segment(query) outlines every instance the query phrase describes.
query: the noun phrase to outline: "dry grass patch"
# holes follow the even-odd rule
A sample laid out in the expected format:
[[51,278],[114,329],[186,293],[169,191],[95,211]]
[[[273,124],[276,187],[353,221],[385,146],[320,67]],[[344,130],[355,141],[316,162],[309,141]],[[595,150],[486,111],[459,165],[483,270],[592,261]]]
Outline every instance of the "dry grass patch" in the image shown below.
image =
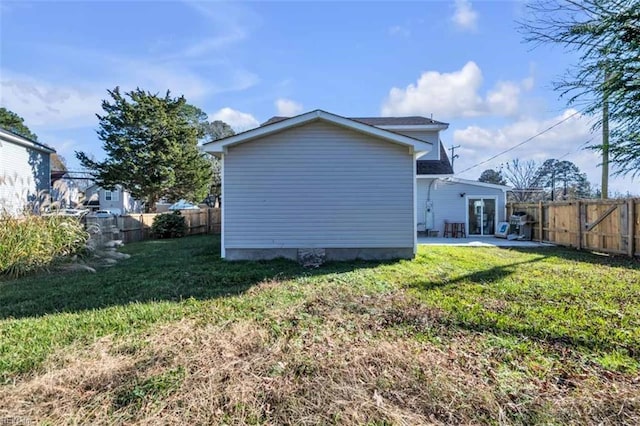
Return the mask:
[[518,358],[517,350],[502,348],[482,334],[450,330],[440,322],[441,311],[422,307],[401,293],[358,295],[323,288],[323,292],[295,306],[274,312],[262,321],[248,319],[220,324],[204,324],[188,319],[158,329],[139,339],[113,341],[104,338],[92,346],[50,359],[48,372],[0,389],[0,416],[22,416],[54,423],[219,424],[443,424],[496,423],[508,424],[563,423],[639,424],[640,416],[639,386],[631,377],[580,364],[571,350],[549,347],[556,358]]

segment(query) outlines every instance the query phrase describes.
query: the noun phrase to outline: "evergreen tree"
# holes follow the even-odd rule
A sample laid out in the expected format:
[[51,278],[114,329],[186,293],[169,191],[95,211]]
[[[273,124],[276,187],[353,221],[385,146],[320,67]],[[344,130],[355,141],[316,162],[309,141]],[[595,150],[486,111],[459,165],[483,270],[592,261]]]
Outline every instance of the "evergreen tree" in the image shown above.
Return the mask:
[[[640,0],[535,0],[527,4],[527,18],[520,24],[526,40],[538,44],[548,43],[562,46],[568,51],[579,54],[578,62],[554,85],[569,102],[582,107],[586,113],[603,118],[596,120],[596,128],[610,121],[610,143],[591,147],[608,153],[617,174],[636,176],[640,174],[640,66]],[[607,113],[602,112],[606,107]]]
[[122,94],[118,87],[108,92],[111,98],[102,102],[103,115],[97,115],[99,122],[98,137],[102,141],[106,157],[104,161],[94,161],[84,152],[76,152],[76,156],[84,167],[93,170],[98,185],[110,190],[119,184],[135,198],[144,201],[145,211],[152,211],[157,201],[165,197],[172,201],[184,198],[190,201],[199,202],[206,196],[211,179],[211,164],[198,149],[198,139],[201,132],[198,119],[193,119],[193,109],[188,106],[184,97],[172,98],[168,90],[164,97],[138,89]]
[[37,135],[32,132],[24,123],[24,119],[15,113],[3,107],[0,107],[0,127],[33,141],[37,141]]
[[483,171],[478,180],[480,182],[495,184],[500,185],[508,185],[500,170],[497,171],[493,169],[488,169]]
[[537,169],[536,178],[537,185],[546,190],[547,198],[554,200],[560,200],[586,198],[590,197],[592,193],[590,184],[585,173],[581,172],[579,168],[573,163],[569,161],[561,161],[554,159],[548,159]]

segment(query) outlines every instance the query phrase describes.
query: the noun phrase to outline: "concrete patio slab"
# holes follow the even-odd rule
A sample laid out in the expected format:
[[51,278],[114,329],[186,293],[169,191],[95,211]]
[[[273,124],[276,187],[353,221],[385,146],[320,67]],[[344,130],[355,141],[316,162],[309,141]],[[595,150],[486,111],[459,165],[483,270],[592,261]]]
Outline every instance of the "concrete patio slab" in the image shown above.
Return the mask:
[[443,245],[460,246],[483,247],[552,247],[552,244],[536,242],[537,241],[523,241],[503,239],[502,238],[486,237],[448,238],[418,237],[418,245]]

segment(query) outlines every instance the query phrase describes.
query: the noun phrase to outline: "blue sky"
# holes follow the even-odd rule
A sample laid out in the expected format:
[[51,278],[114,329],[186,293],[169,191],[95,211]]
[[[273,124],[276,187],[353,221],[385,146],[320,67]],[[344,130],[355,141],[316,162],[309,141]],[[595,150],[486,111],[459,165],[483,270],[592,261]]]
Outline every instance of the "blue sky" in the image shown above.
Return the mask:
[[[461,145],[455,167],[458,173],[524,140],[573,113],[552,89],[552,83],[576,58],[557,47],[543,46],[535,49],[523,42],[516,23],[526,12],[523,2],[472,1],[412,2],[223,2],[115,1],[34,2],[5,0],[0,5],[0,104],[23,116],[30,128],[62,154],[72,168],[78,167],[73,152],[80,150],[103,156],[95,131],[101,100],[107,97],[106,90],[120,85],[125,91],[136,87],[162,93],[168,89],[209,113],[209,119],[223,119],[239,130],[250,128],[274,115],[291,115],[318,108],[346,116],[425,115],[452,124],[441,136],[446,146]],[[575,162],[598,185],[600,178],[597,155],[579,148],[586,143],[598,143],[599,135],[589,133],[589,119],[578,114],[560,126],[509,153],[459,175],[475,180],[485,168],[497,167],[513,158],[541,160],[560,157]],[[638,193],[636,181],[615,178],[610,185],[614,191]]]

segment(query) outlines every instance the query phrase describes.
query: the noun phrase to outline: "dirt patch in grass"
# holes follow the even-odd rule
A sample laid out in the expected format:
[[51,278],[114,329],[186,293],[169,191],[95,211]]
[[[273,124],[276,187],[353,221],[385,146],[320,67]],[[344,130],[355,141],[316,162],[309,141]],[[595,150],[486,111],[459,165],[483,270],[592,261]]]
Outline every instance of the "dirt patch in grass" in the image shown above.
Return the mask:
[[461,424],[478,423],[525,424],[537,423],[614,424],[640,424],[640,384],[637,378],[607,371],[585,362],[568,348],[521,348],[529,343],[448,328],[441,320],[441,311],[421,305],[401,293],[358,295],[344,291],[323,289],[322,293],[261,320],[247,320],[215,324],[186,320],[159,328],[145,336],[118,340],[102,339],[90,347],[56,355],[48,361],[49,371],[38,376],[24,377],[0,389],[0,417],[17,416],[56,423],[229,424]]

